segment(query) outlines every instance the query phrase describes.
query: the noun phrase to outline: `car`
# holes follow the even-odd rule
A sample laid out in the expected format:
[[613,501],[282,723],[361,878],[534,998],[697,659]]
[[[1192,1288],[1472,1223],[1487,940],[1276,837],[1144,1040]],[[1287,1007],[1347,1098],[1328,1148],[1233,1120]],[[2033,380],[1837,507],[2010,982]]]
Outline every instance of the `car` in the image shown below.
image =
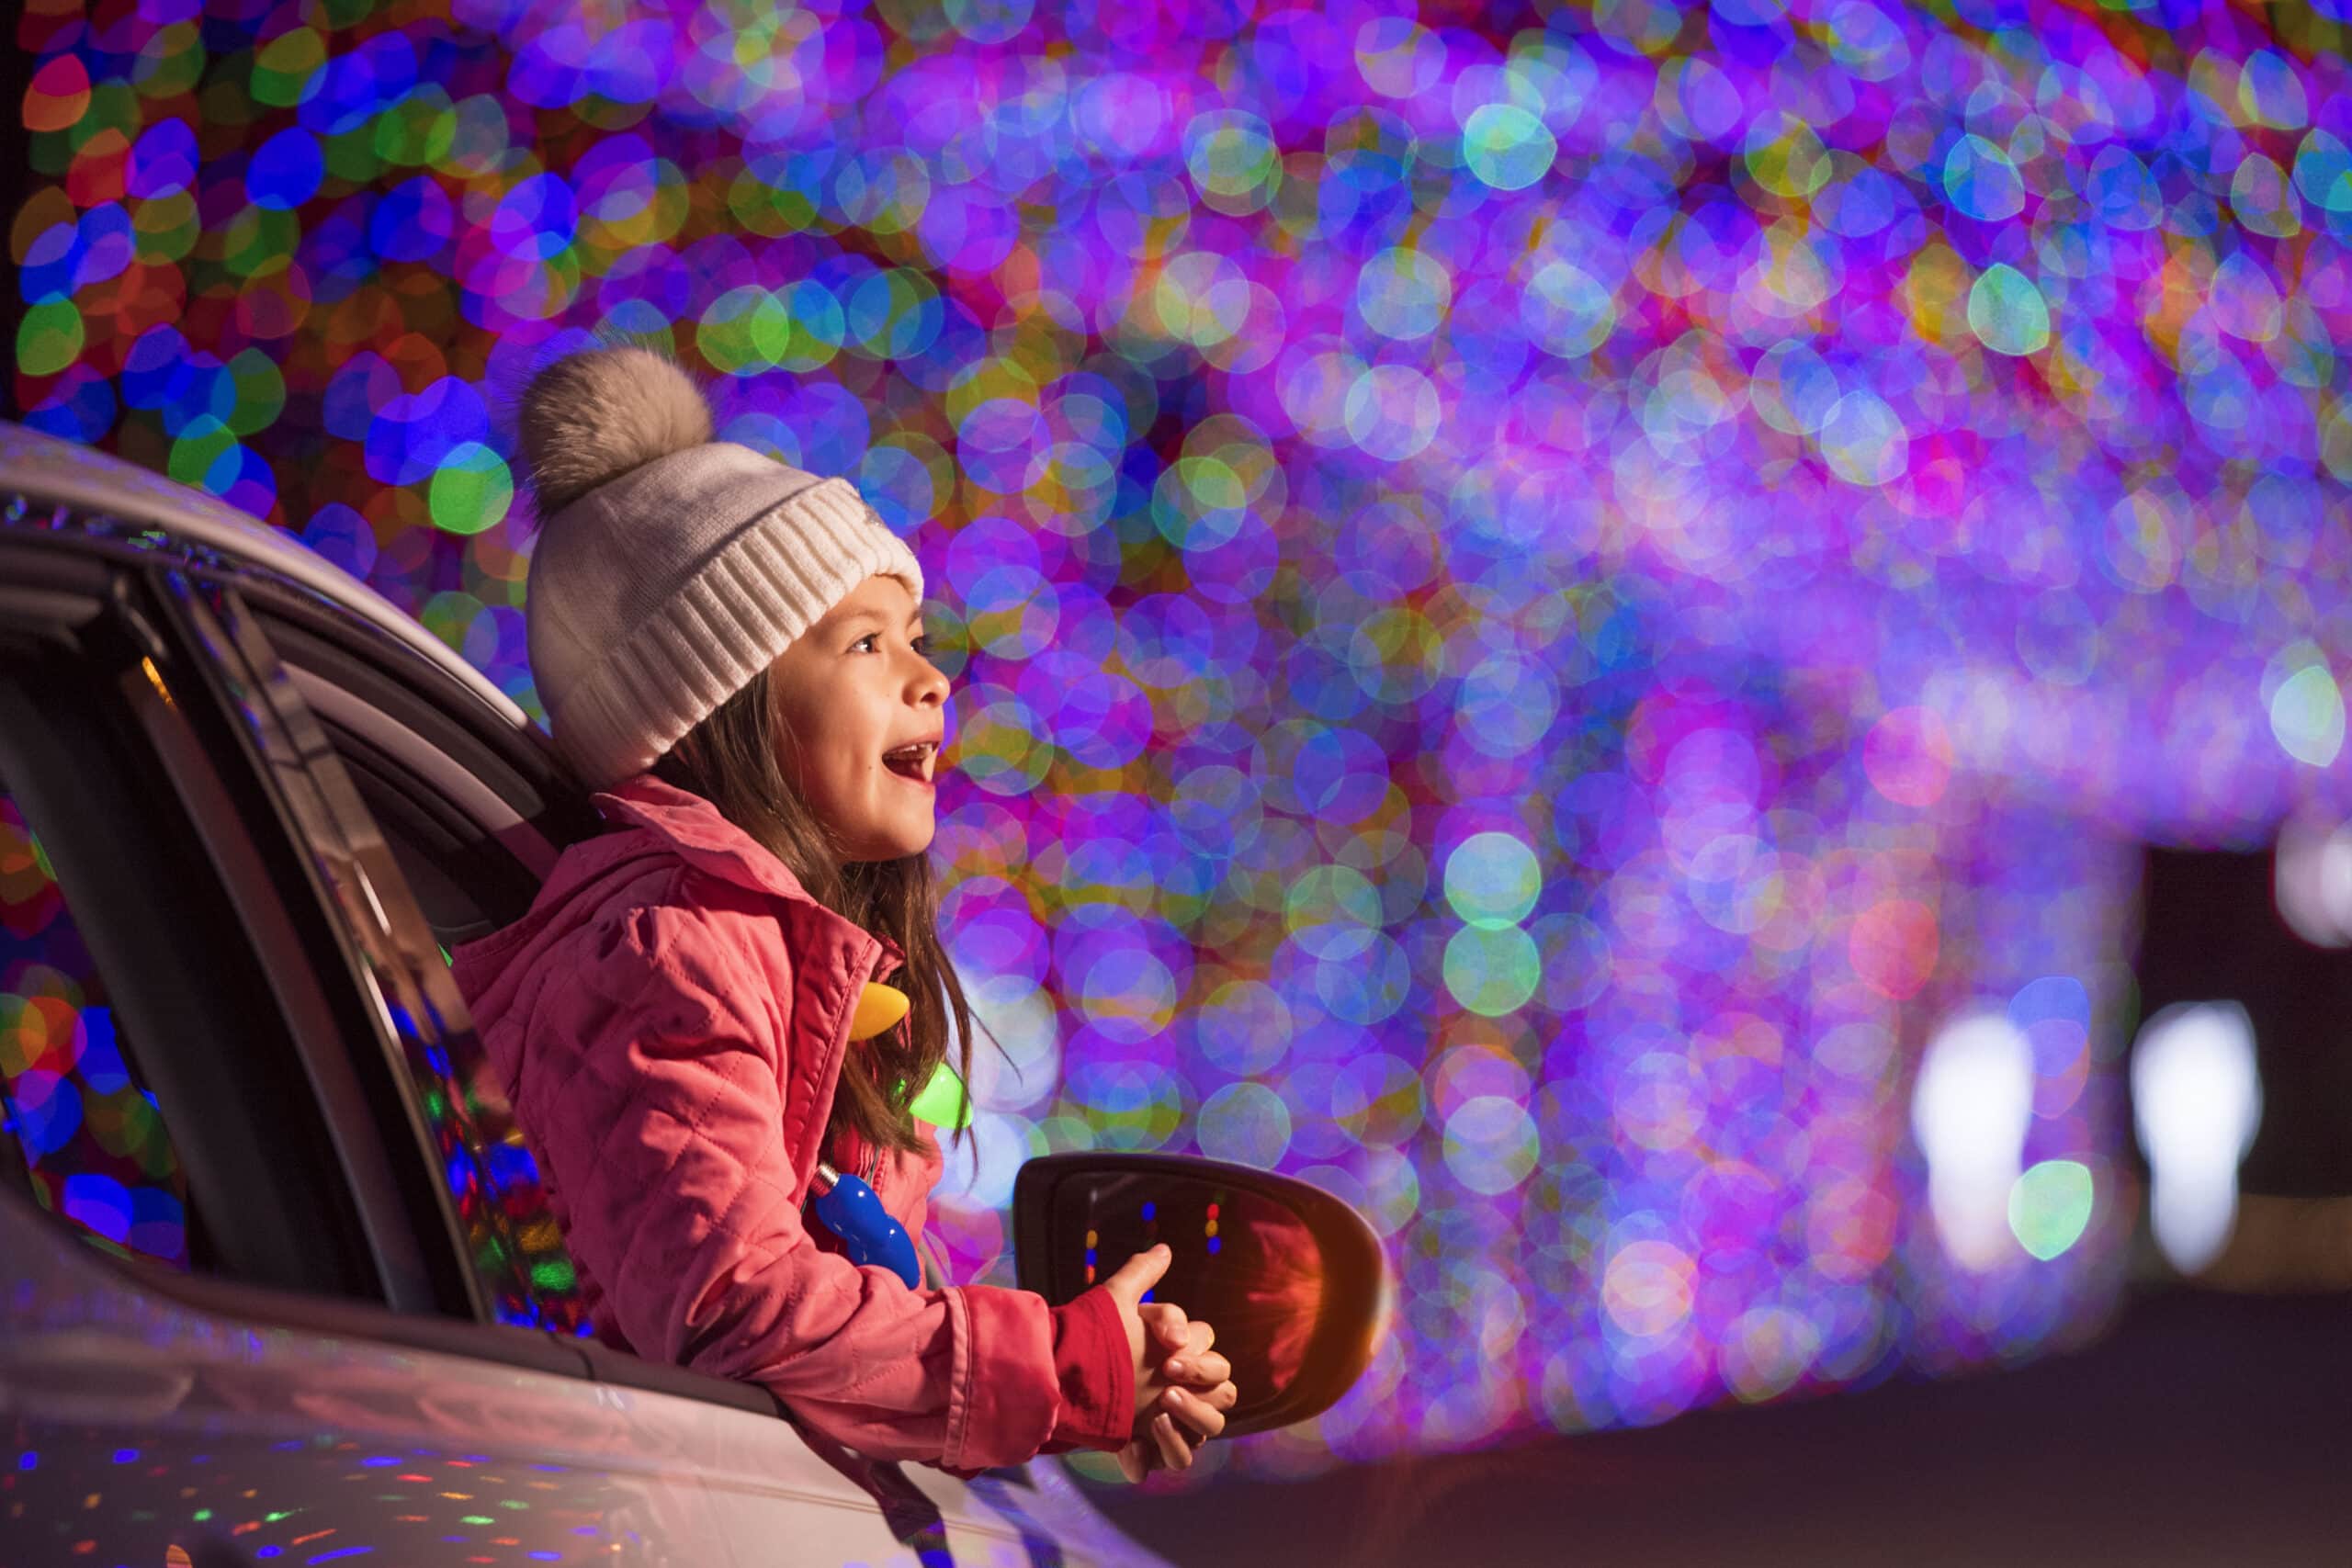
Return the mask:
[[[593,1337],[550,1198],[447,972],[447,951],[519,916],[563,848],[600,825],[542,730],[443,641],[291,536],[124,461],[21,426],[0,424],[0,1563],[1141,1563],[1160,1561],[1112,1528],[1055,1460],[968,1478],[849,1452],[803,1427],[766,1391],[639,1358]],[[1368,1359],[1386,1285],[1373,1233],[1342,1204],[1291,1179],[1178,1156],[1058,1155],[1020,1173],[1016,1237],[1023,1280],[1062,1300],[1080,1287],[1076,1231],[1222,1197],[1227,1236],[1298,1265],[1243,1303],[1286,1349],[1233,1416],[1236,1433],[1309,1416],[1343,1393]],[[1182,1258],[1161,1292],[1207,1315],[1225,1304],[1211,1260]]]

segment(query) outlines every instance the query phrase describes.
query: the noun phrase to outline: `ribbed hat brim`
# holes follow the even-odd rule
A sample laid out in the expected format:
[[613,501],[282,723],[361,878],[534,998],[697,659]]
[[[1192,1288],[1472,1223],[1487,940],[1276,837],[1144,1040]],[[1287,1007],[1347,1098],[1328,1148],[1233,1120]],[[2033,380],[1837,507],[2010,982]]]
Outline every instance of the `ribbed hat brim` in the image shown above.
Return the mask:
[[[641,772],[758,674],[870,575],[898,576],[920,604],[923,577],[911,549],[876,517],[845,479],[830,479],[790,489],[799,471],[736,447],[765,469],[730,458],[716,479],[758,510],[731,532],[711,525],[728,510],[725,496],[665,494],[694,472],[635,472],[582,498],[548,525],[571,560],[544,583],[535,559],[528,603],[535,680],[557,744],[588,788],[603,789]],[[715,537],[714,547],[667,580],[594,582],[605,607],[601,636],[583,621],[580,575],[593,548],[595,572],[633,570],[628,544],[632,531],[663,525],[687,511]],[[696,454],[682,453],[647,467],[656,471]]]

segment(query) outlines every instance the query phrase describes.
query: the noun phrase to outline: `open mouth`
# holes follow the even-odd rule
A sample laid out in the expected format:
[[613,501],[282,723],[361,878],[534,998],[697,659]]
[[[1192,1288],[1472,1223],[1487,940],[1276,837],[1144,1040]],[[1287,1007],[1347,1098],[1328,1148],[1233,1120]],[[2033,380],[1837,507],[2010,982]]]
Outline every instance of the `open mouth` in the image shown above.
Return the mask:
[[936,742],[923,741],[904,746],[885,753],[882,760],[886,768],[899,776],[927,786],[933,783],[933,772],[938,747]]

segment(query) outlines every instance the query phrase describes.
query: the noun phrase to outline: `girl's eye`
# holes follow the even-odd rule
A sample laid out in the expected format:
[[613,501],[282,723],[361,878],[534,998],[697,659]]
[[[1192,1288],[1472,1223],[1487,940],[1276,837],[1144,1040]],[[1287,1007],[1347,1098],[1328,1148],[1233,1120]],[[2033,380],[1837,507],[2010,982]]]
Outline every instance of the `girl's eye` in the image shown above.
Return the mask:
[[[932,639],[925,634],[913,638],[910,646],[917,654],[927,658]],[[878,642],[880,633],[868,633],[856,639],[851,646],[851,651],[857,651]]]

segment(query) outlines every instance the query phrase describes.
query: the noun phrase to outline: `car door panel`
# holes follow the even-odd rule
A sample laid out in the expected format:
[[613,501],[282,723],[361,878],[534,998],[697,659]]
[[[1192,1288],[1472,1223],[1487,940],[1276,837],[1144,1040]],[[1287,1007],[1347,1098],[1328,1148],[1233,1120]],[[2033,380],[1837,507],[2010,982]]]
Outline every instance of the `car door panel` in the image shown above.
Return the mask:
[[660,1565],[887,1563],[936,1565],[1150,1564],[1159,1561],[1118,1537],[1048,1461],[963,1482],[925,1468],[875,1461],[813,1440],[776,1416],[591,1380],[576,1347],[522,1328],[482,1327],[478,1333],[533,1337],[545,1348],[527,1358],[579,1371],[548,1370],[190,1307],[178,1282],[151,1281],[76,1245],[26,1201],[0,1196],[0,1247],[16,1289],[0,1301],[0,1412],[19,1459],[1,1505],[68,1524],[42,1542],[18,1526],[1,1538],[102,1562],[249,1563],[306,1549],[298,1562],[365,1546],[420,1568],[491,1560]]
[[496,1561],[697,1565],[714,1561],[707,1498],[697,1482],[629,1452],[630,1425],[614,1415],[611,1392],[585,1379],[198,1312],[132,1283],[13,1194],[0,1201],[0,1241],[14,1287],[0,1308],[0,1411],[18,1455],[8,1501],[23,1510],[0,1536],[26,1552],[21,1562],[259,1563],[275,1557],[322,1562],[328,1551],[366,1547],[420,1568],[465,1562],[494,1549]]

